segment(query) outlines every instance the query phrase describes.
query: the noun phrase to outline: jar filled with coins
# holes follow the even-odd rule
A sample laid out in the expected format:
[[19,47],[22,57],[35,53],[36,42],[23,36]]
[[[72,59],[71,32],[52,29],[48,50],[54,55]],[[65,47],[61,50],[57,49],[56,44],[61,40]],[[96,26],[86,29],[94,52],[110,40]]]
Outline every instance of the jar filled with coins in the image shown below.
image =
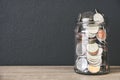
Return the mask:
[[109,73],[110,70],[108,62],[108,55],[107,57],[108,52],[107,41],[106,43],[107,36],[105,22],[103,15],[95,10],[95,12],[90,11],[82,13],[79,15],[77,25],[75,29],[75,39],[76,43],[75,48],[75,63],[74,68],[75,72],[83,74],[102,74]]

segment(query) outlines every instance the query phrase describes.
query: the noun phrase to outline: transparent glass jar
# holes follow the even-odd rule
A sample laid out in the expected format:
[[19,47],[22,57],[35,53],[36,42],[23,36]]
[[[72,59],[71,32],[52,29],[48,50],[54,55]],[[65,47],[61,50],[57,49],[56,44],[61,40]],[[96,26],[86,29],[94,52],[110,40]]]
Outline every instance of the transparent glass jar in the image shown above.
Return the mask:
[[75,54],[76,52],[75,57],[75,63],[74,68],[75,72],[85,74],[102,74],[109,73],[110,70],[108,62],[108,52],[107,41],[106,43],[107,36],[105,24],[103,16],[100,13],[96,12],[97,13],[91,12],[86,12],[81,15],[80,13],[80,17],[79,17],[77,25],[75,29]]

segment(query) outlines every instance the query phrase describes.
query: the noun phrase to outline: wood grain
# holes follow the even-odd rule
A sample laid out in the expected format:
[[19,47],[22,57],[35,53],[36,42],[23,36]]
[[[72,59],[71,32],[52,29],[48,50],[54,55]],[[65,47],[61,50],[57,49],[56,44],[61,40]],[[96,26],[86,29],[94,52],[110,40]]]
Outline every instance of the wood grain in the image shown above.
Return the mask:
[[111,68],[111,72],[109,74],[101,75],[84,75],[78,74],[74,72],[73,66],[0,66],[0,80],[120,80],[120,66],[112,66]]

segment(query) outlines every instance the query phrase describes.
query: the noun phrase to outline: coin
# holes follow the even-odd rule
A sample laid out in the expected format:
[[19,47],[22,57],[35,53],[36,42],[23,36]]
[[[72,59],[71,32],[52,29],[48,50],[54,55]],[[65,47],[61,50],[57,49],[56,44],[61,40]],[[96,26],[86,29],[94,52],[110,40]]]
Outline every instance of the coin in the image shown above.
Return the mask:
[[84,43],[88,42],[88,39],[87,30],[85,34],[84,32],[82,35],[82,42]]
[[96,11],[96,12],[93,17],[93,20],[97,23],[99,24],[100,23],[104,22],[104,19],[102,15]]
[[96,64],[100,62],[101,56],[88,56],[87,54],[87,59],[89,63]]
[[88,36],[90,38],[94,38],[96,35],[97,34],[89,33]]
[[78,70],[79,69],[81,71],[83,71],[87,68],[88,64],[86,59],[82,57],[76,62],[76,66]]
[[90,64],[96,66],[94,65],[99,65],[100,66],[102,62],[102,57],[101,59],[103,50],[104,49],[100,48],[99,47],[98,54],[93,56],[94,55],[90,55],[88,52],[86,56],[87,56],[87,59],[89,63]]
[[103,52],[103,48],[99,48],[98,54],[96,54],[101,56]]
[[82,22],[84,23],[88,23],[89,22],[89,18],[82,18]]
[[77,43],[76,48],[76,55],[82,55],[82,44],[81,43]]
[[87,44],[86,43],[82,43],[82,54],[86,54],[87,51],[86,46]]
[[97,59],[97,58],[102,56],[103,49],[101,48],[99,48],[98,53],[97,55],[92,55],[88,53],[90,52],[87,52],[87,58],[96,59]]
[[88,60],[96,62],[97,60],[101,59],[101,56],[92,56],[88,54],[87,53],[87,58]]
[[97,59],[94,61],[88,60],[89,64],[92,65],[96,66],[100,66],[102,62],[102,59],[100,58],[98,59]]
[[99,50],[98,45],[97,43],[92,43],[94,44],[88,44],[87,47],[87,51],[92,55],[96,55],[98,52],[98,48]]
[[98,32],[99,28],[100,27],[96,24],[89,24],[87,28],[86,28],[88,32],[89,33],[94,34]]
[[106,37],[106,30],[103,29],[99,29],[97,35],[97,39],[100,41],[105,41]]
[[100,71],[100,66],[98,66],[88,65],[88,70],[92,73],[96,73]]
[[96,37],[92,38],[89,38],[88,41],[89,44],[92,44],[96,42]]
[[76,33],[75,37],[77,37],[75,38],[81,40],[82,38],[82,37],[81,33]]

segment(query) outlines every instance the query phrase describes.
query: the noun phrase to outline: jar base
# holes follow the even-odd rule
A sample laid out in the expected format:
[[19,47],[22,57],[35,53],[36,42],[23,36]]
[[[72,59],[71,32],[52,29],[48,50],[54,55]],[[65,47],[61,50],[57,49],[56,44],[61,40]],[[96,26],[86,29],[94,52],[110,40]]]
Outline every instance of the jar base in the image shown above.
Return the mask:
[[110,70],[102,71],[100,71],[96,73],[92,73],[88,71],[84,72],[83,72],[79,70],[74,68],[74,71],[79,74],[88,75],[100,75],[109,74],[110,72]]

